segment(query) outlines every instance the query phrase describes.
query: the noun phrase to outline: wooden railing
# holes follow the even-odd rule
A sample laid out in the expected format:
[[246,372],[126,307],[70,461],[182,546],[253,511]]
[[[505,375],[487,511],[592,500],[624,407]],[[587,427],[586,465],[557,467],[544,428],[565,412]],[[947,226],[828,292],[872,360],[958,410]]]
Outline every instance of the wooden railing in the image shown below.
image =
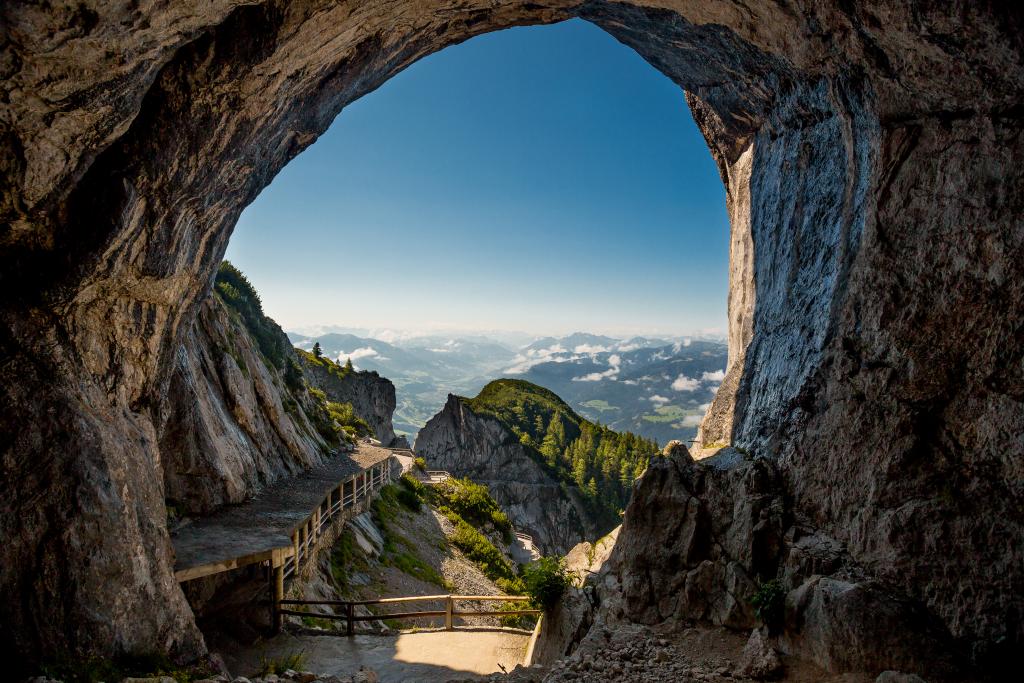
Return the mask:
[[[387,619],[398,620],[444,617],[446,630],[452,630],[454,617],[504,616],[519,615],[540,615],[542,610],[534,609],[472,611],[455,611],[455,603],[460,601],[469,602],[527,602],[531,599],[526,596],[486,596],[452,595],[441,595],[415,596],[358,601],[348,601],[281,599],[276,602],[275,609],[277,615],[285,615],[340,620],[346,621],[346,633],[351,637],[354,633],[354,623]],[[400,604],[426,601],[445,601],[445,610],[435,610],[366,615],[354,615],[355,606],[385,605]],[[320,605],[344,608],[342,613],[312,613],[281,607],[288,605]]]
[[327,494],[325,498],[306,520],[292,534],[292,554],[283,562],[283,572],[284,578],[294,575],[302,563],[311,559],[317,540],[323,532],[339,515],[366,500],[376,491],[391,482],[391,469],[390,460],[384,460],[342,482]]
[[532,536],[523,532],[515,531],[514,534],[518,539],[524,542],[524,545],[528,545],[533,548],[534,541]]
[[447,471],[427,470],[425,473],[427,483],[434,484],[443,482],[453,478],[451,474]]

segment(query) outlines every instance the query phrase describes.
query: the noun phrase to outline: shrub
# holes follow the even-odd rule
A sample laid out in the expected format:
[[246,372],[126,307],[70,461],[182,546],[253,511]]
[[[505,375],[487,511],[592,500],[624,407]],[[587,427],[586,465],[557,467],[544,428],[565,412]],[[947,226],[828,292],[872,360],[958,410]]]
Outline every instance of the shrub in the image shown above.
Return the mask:
[[421,508],[421,500],[415,491],[405,487],[402,487],[397,490],[396,495],[398,502],[411,511],[415,512],[419,512]]
[[559,601],[570,584],[570,579],[563,559],[552,557],[543,557],[538,560],[529,564],[523,571],[523,581],[525,585],[527,594],[531,596],[534,603],[544,610],[551,610]]
[[426,472],[427,466],[425,459],[422,457],[416,457],[414,460],[414,467],[422,472]]
[[461,518],[477,526],[482,526],[489,523],[502,534],[506,542],[512,542],[512,526],[507,516],[502,512],[486,486],[473,482],[468,479],[452,479],[442,483],[435,488],[444,505]]
[[786,590],[777,578],[760,584],[757,591],[750,601],[755,608],[755,613],[768,628],[770,632],[775,633],[781,627],[784,615]]
[[459,519],[452,537],[451,542],[482,570],[487,577],[494,581],[501,579],[514,580],[516,576],[511,565],[494,545],[480,532],[468,524],[465,520]]
[[329,402],[327,404],[328,412],[337,424],[343,428],[351,428],[357,436],[371,436],[374,434],[373,430],[365,420],[355,414],[354,408],[351,403]]
[[[506,627],[526,629],[530,629],[534,627],[536,623],[536,617],[532,615],[516,614],[508,614],[499,617],[499,621],[502,626]],[[495,611],[511,612],[523,609],[525,605],[519,602],[505,602],[500,604]]]

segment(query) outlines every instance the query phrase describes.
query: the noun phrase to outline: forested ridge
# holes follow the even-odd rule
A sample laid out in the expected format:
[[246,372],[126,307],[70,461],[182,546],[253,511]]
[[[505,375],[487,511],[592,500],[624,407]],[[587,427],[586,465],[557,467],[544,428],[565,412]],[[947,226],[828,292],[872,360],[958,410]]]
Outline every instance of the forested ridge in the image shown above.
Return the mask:
[[501,379],[488,383],[475,398],[461,398],[462,402],[476,414],[493,416],[514,432],[532,456],[566,486],[576,486],[587,502],[605,517],[616,516],[625,508],[631,494],[633,480],[645,470],[651,456],[659,452],[657,443],[629,432],[617,432],[581,417],[556,394],[547,389],[523,380]]

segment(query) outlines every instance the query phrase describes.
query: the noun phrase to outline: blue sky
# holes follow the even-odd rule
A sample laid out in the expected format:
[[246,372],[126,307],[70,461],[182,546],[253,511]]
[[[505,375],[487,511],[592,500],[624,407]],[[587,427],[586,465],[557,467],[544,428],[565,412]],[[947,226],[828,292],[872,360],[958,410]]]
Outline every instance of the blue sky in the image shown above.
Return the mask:
[[709,153],[690,116],[682,91],[633,52],[593,25],[575,20],[552,26],[517,28],[481,36],[423,59],[344,110],[317,143],[291,162],[243,213],[230,241],[226,256],[245,272],[260,292],[266,312],[288,330],[318,325],[424,330],[518,330],[541,335],[581,330],[613,334],[686,334],[725,327],[728,249],[728,228],[723,187]]

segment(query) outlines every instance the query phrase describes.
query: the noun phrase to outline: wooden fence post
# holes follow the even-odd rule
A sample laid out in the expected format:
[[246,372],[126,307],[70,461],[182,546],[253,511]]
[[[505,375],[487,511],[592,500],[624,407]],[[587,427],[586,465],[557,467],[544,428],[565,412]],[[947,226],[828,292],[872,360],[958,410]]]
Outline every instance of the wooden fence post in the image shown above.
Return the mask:
[[353,620],[354,612],[354,604],[350,602],[346,604],[347,630],[347,636],[352,637],[354,634],[354,624]]
[[273,618],[273,632],[275,635],[281,633],[283,617],[282,618],[280,601],[284,598],[284,566],[283,559],[279,561],[275,550],[272,570],[273,582],[273,604],[272,608]]
[[451,595],[447,595],[446,598],[445,630],[453,630],[453,605],[454,601]]

